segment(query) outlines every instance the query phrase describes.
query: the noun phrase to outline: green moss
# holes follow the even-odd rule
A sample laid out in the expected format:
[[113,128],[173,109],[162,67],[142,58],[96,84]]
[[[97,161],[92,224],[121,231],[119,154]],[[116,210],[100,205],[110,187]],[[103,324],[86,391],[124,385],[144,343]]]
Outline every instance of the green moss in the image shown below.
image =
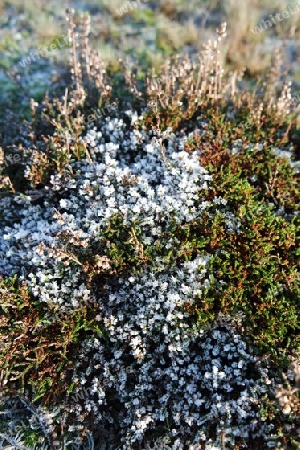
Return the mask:
[[[264,351],[271,352],[277,362],[293,348],[300,348],[299,331],[299,281],[297,268],[298,254],[296,239],[300,216],[294,214],[299,208],[299,192],[297,188],[295,175],[286,162],[281,160],[272,153],[271,148],[260,152],[246,152],[231,158],[225,167],[218,168],[209,166],[214,175],[211,194],[227,199],[227,206],[212,219],[208,217],[191,232],[193,236],[201,235],[200,245],[214,255],[209,265],[215,280],[205,296],[206,308],[210,308],[216,313],[220,312],[234,315],[240,311],[245,315],[244,324],[246,334]],[[229,231],[225,212],[230,210],[239,221],[237,231]],[[280,206],[282,215],[288,214],[287,218],[278,215],[277,211]],[[201,302],[196,313],[202,315]],[[256,177],[255,182],[250,179],[254,173]],[[205,240],[204,236],[209,236],[209,241]]]
[[1,308],[0,334],[1,340],[1,357],[2,387],[5,392],[10,393],[12,387],[22,393],[29,388],[33,395],[34,402],[42,398],[46,403],[50,401],[57,401],[60,395],[64,395],[68,387],[68,378],[74,364],[74,357],[76,353],[76,345],[80,345],[83,338],[92,335],[102,335],[95,318],[95,310],[92,305],[84,305],[68,313],[57,312],[57,307],[44,304],[33,298],[30,294],[25,284],[21,285],[16,277],[5,279],[0,279],[0,295],[2,299]]

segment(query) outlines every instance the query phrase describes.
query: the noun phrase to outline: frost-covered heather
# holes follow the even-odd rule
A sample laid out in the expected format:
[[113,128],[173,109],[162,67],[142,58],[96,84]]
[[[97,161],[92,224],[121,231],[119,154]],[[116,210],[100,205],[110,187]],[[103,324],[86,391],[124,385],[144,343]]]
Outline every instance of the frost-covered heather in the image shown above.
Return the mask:
[[[43,205],[33,205],[30,196],[2,200],[5,219],[12,217],[17,218],[12,226],[5,226],[0,241],[0,249],[8,255],[1,261],[2,273],[9,275],[20,273],[35,286],[35,293],[40,295],[40,300],[45,301],[51,297],[51,301],[64,303],[63,298],[70,299],[70,292],[58,291],[56,279],[61,279],[63,270],[68,280],[74,284],[82,272],[80,265],[70,268],[67,262],[62,270],[63,254],[58,254],[62,246],[59,237],[64,232],[70,236],[69,242],[85,247],[100,240],[102,231],[108,225],[111,218],[121,214],[124,225],[137,223],[142,231],[141,244],[150,247],[167,232],[169,224],[193,220],[200,217],[202,212],[211,204],[205,200],[201,201],[200,192],[206,188],[211,177],[204,168],[200,166],[198,153],[194,152],[190,155],[183,151],[182,141],[173,148],[171,139],[168,151],[163,150],[156,139],[150,139],[145,133],[134,130],[126,137],[122,120],[107,120],[103,131],[90,130],[83,141],[88,145],[89,159],[70,163],[70,172],[63,177],[59,174],[52,176],[48,196]],[[167,249],[175,245],[177,240],[168,233],[168,238],[173,239],[165,243]],[[137,143],[141,138],[146,141],[142,151],[138,151]],[[104,143],[103,134],[110,135],[110,143]],[[216,202],[227,203],[216,198]]]
[[[190,326],[187,316],[180,312],[180,306],[190,294],[195,294],[201,285],[198,280],[196,266],[204,264],[200,259],[185,264],[181,272],[164,271],[155,274],[144,272],[141,277],[121,279],[100,307],[99,321],[104,325],[105,339],[97,339],[83,343],[86,352],[78,366],[78,381],[82,386],[70,401],[84,397],[84,406],[73,405],[71,410],[79,415],[91,410],[97,423],[109,432],[106,438],[112,445],[121,442],[123,449],[132,448],[140,441],[144,447],[148,442],[151,448],[163,448],[158,445],[170,445],[173,449],[190,448],[202,441],[219,445],[221,432],[225,432],[228,444],[234,445],[237,438],[243,443],[243,438],[263,436],[270,438],[272,426],[260,421],[257,402],[267,391],[268,371],[255,364],[255,359],[238,333],[230,326],[230,322],[219,324],[202,337],[202,330]],[[217,435],[215,440],[209,439],[210,435]]]
[[[198,219],[210,207],[226,209],[226,201],[220,198],[208,202],[203,191],[209,189],[210,175],[200,164],[198,150],[188,153],[183,150],[183,139],[175,138],[171,131],[155,139],[142,130],[126,129],[121,119],[107,119],[100,130],[90,130],[82,140],[87,148],[87,159],[75,162],[71,161],[66,175],[53,175],[43,204],[35,204],[29,196],[1,199],[4,212],[0,241],[0,250],[7,253],[1,264],[1,274],[10,276],[16,273],[27,282],[33,294],[41,302],[59,304],[63,310],[69,310],[83,303],[96,302],[98,306],[97,320],[103,334],[81,343],[81,350],[76,358],[77,372],[72,376],[73,391],[55,413],[57,423],[64,421],[69,425],[65,441],[76,443],[76,437],[83,433],[83,421],[88,415],[94,424],[90,434],[110,448],[196,449],[201,442],[206,442],[206,449],[221,448],[222,443],[233,449],[236,442],[242,445],[251,437],[272,441],[272,425],[263,419],[260,410],[264,396],[276,385],[266,367],[261,367],[230,319],[214,324],[205,333],[200,326],[193,325],[184,307],[193,303],[211,283],[208,268],[209,255],[199,254],[178,266],[168,263],[164,255],[180,244],[172,231],[174,225]],[[125,273],[120,277],[107,278],[105,289],[91,285],[81,257],[89,248],[98,249],[94,260],[109,273],[114,263],[106,257],[109,247],[103,236],[114,217],[122,217],[122,226],[140,230],[138,238],[132,233],[132,241],[136,240],[136,252],[140,254],[153,248],[152,257],[133,273]],[[238,222],[232,211],[227,211],[228,233],[238,229]],[[168,148],[161,146],[161,139],[168,137]],[[160,253],[154,249],[160,245],[164,248]],[[132,114],[132,125],[137,118]]]

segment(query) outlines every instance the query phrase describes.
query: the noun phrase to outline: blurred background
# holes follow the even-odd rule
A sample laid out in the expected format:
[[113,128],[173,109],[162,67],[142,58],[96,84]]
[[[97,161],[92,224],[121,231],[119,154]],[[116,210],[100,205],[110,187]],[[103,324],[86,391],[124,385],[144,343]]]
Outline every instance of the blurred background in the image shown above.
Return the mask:
[[[20,111],[26,115],[30,98],[40,101],[46,92],[62,86],[69,59],[68,47],[64,38],[67,34],[66,8],[74,8],[78,15],[87,13],[91,16],[90,37],[93,47],[101,51],[104,61],[113,63],[125,55],[128,61],[138,61],[143,70],[152,67],[158,68],[167,57],[189,53],[191,57],[210,39],[216,37],[216,29],[222,22],[227,21],[227,36],[222,52],[223,63],[230,69],[245,69],[246,79],[251,80],[262,75],[269,66],[272,53],[276,48],[281,48],[287,73],[286,77],[292,81],[294,96],[299,91],[300,79],[299,47],[300,29],[300,2],[287,0],[196,0],[185,1],[181,0],[70,0],[66,1],[52,0],[0,0],[0,100],[5,110]],[[1,120],[7,120],[7,116],[2,107]]]

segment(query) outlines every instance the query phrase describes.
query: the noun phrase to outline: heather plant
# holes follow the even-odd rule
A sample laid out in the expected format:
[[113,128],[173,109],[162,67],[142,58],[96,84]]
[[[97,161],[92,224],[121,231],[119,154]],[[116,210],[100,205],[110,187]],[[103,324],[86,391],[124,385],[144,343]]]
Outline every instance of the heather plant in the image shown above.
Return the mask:
[[[28,139],[19,149],[22,164],[18,175],[3,160],[0,226],[1,320],[1,396],[0,442],[20,448],[80,449],[107,448],[223,449],[298,448],[298,390],[284,389],[282,375],[299,356],[299,285],[297,231],[299,224],[299,192],[297,182],[297,165],[288,136],[296,126],[289,84],[281,82],[280,55],[276,52],[268,80],[253,92],[240,90],[241,73],[225,73],[218,56],[226,27],[222,24],[218,36],[199,56],[199,64],[185,57],[166,62],[161,72],[141,76],[122,60],[117,67],[105,67],[101,57],[89,48],[89,17],[78,18],[68,11],[72,79],[61,99],[47,96],[42,104],[31,103],[32,120],[28,124]],[[94,109],[101,108],[109,113],[97,116],[92,126],[88,118]],[[117,101],[118,109],[108,108],[111,101]]]

